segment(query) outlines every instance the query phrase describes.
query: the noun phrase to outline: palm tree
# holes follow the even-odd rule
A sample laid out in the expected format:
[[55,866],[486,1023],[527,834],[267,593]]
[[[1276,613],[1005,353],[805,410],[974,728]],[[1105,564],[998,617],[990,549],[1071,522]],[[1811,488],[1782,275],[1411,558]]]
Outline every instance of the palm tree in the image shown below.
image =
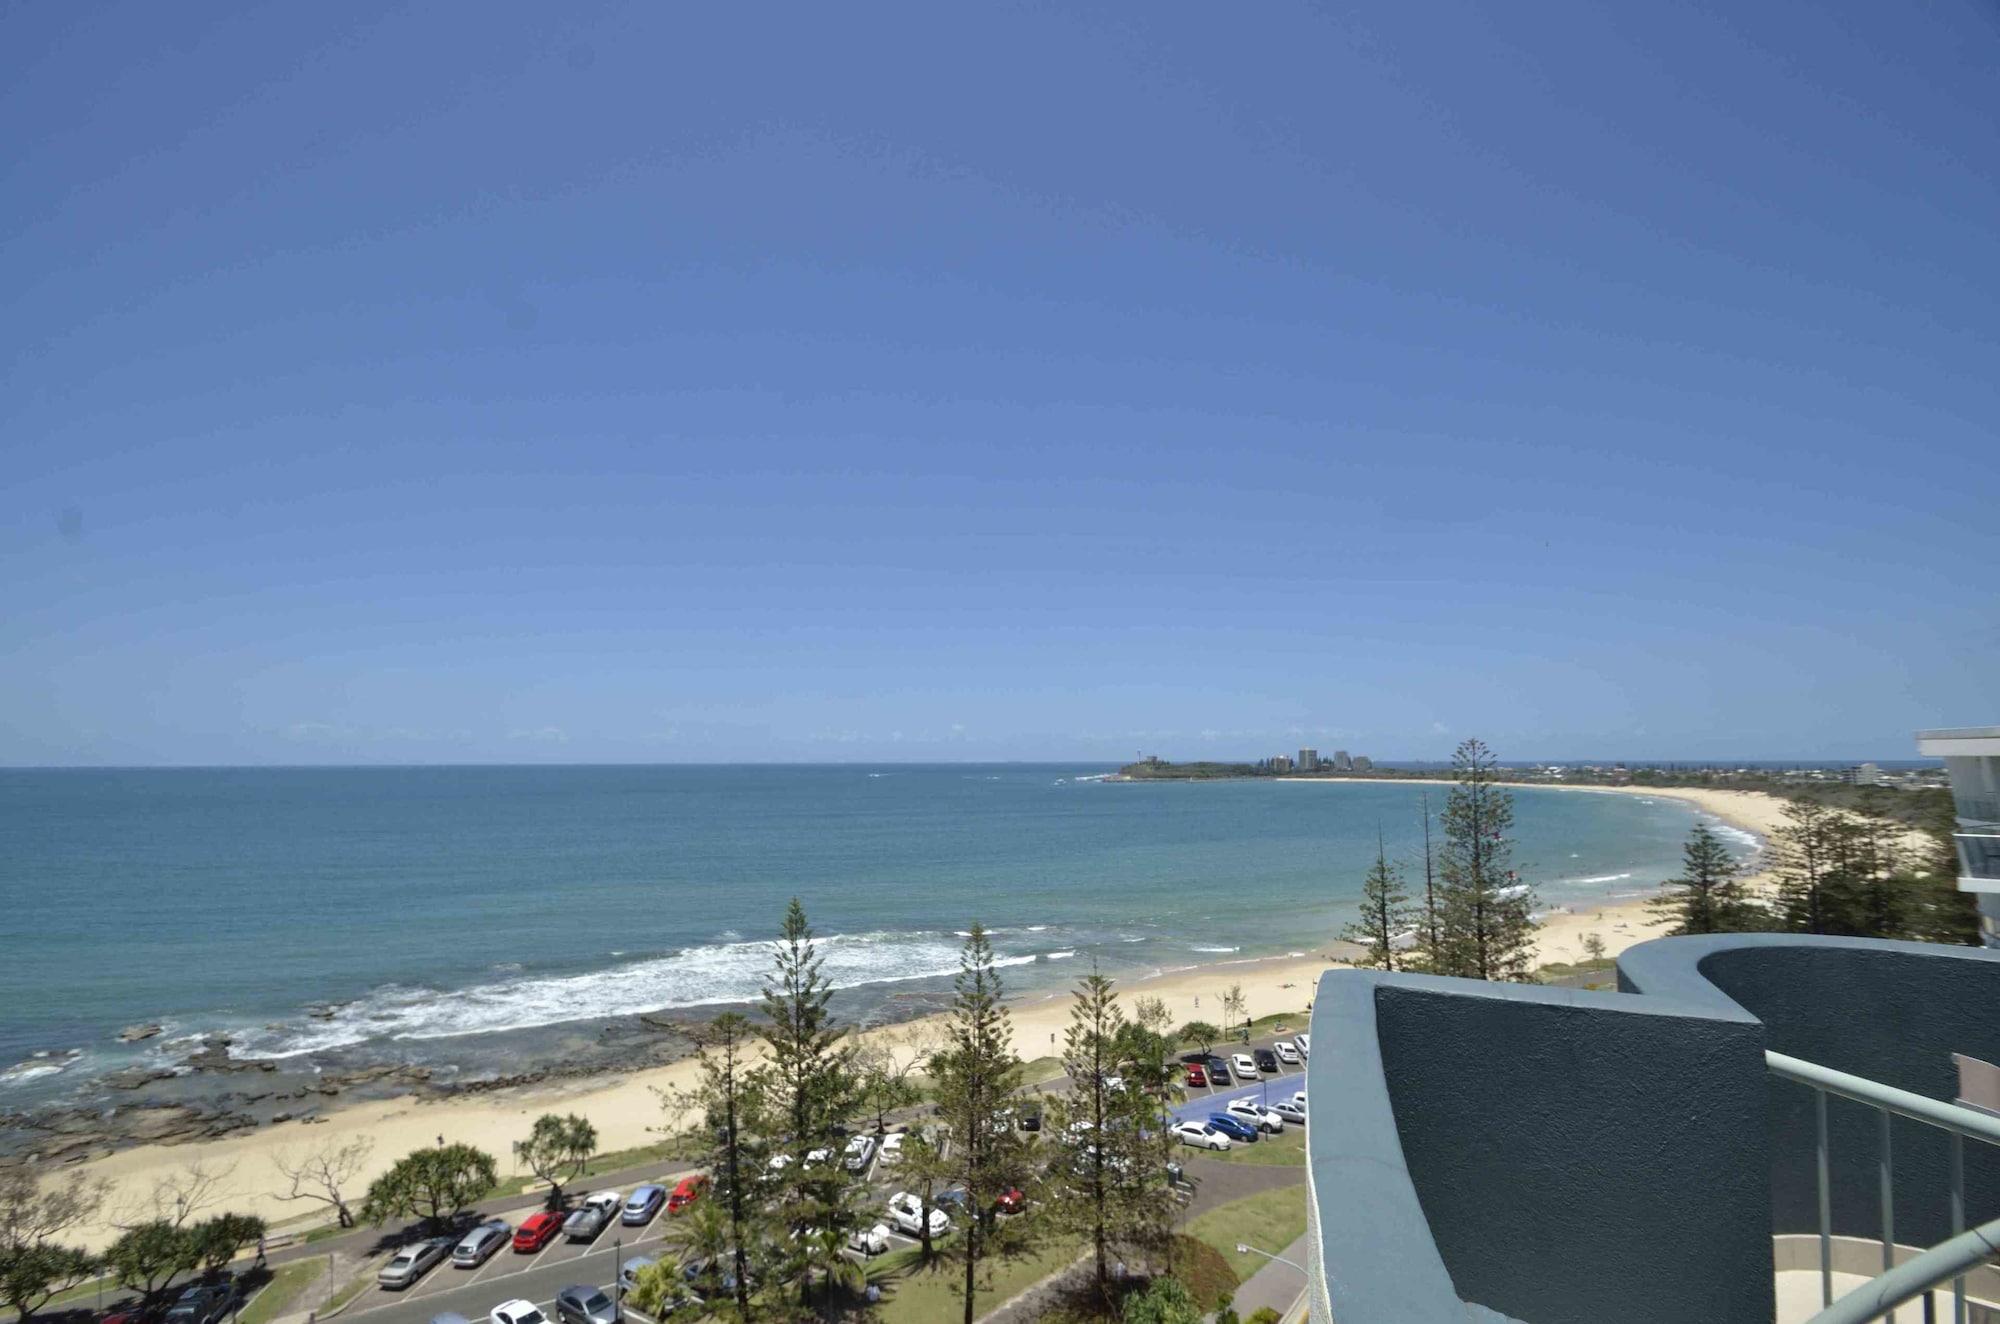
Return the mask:
[[822,1311],[830,1320],[836,1288],[844,1287],[857,1292],[865,1285],[866,1273],[864,1268],[845,1254],[845,1239],[839,1229],[829,1226],[818,1226],[804,1231],[801,1235],[809,1274],[816,1270],[822,1278]]
[[691,1206],[673,1221],[666,1239],[683,1263],[703,1261],[703,1278],[713,1278],[714,1284],[706,1284],[702,1295],[714,1300],[713,1286],[720,1283],[731,1254],[730,1225],[726,1209],[720,1201],[703,1199]]

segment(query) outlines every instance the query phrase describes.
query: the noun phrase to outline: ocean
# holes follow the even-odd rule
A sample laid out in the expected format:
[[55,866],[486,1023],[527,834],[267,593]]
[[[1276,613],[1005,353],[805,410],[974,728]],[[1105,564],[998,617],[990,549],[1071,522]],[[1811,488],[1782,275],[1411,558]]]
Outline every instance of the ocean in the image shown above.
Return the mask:
[[[948,987],[962,931],[976,919],[991,930],[1011,992],[1060,987],[1092,963],[1128,975],[1319,948],[1351,918],[1378,833],[1421,882],[1420,786],[1395,783],[1105,782],[1101,765],[1006,765],[538,767],[0,771],[0,1111],[87,1099],[102,1073],[138,1065],[173,1068],[207,1034],[230,1034],[230,1055],[298,1063],[392,1061],[496,1072],[573,1031],[656,1010],[686,1014],[755,999],[787,898],[802,898],[848,1014],[866,1018]],[[1546,906],[1635,893],[1673,874],[1696,810],[1672,799],[1517,788],[1516,865]],[[120,1028],[158,1022],[158,1038],[122,1045]]]

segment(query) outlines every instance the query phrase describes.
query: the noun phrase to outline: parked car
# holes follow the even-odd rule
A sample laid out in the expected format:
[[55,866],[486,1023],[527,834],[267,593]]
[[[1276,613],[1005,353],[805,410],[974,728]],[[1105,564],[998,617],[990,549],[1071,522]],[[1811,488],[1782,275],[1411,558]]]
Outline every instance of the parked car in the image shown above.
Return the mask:
[[1294,1042],[1302,1057],[1309,1058],[1310,1054],[1310,1038],[1309,1033],[1300,1033],[1295,1037]]
[[1025,1105],[1020,1112],[1018,1125],[1020,1130],[1027,1132],[1039,1132],[1042,1126],[1043,1112],[1039,1103]]
[[1206,1086],[1208,1082],[1204,1066],[1199,1063],[1190,1063],[1185,1066],[1186,1084],[1191,1087]]
[[446,1237],[430,1239],[403,1247],[378,1274],[378,1284],[384,1289],[397,1290],[408,1287],[451,1254],[453,1247],[452,1239]]
[[844,1168],[850,1173],[861,1174],[866,1172],[876,1152],[876,1142],[872,1137],[865,1135],[856,1135],[849,1140],[845,1148],[842,1163]]
[[642,1226],[650,1222],[666,1202],[668,1191],[661,1185],[648,1183],[636,1187],[624,1204],[620,1217],[621,1224],[629,1226]]
[[657,1257],[646,1255],[632,1255],[624,1258],[620,1267],[617,1286],[621,1296],[636,1289],[640,1272],[658,1262]]
[[1285,1121],[1278,1113],[1262,1106],[1252,1099],[1244,1098],[1230,1101],[1225,1107],[1226,1113],[1270,1133],[1282,1132]]
[[512,1228],[504,1220],[492,1219],[474,1227],[459,1240],[452,1253],[452,1262],[455,1267],[472,1268],[483,1264],[490,1256],[507,1243],[512,1233]]
[[1205,1064],[1210,1084],[1217,1087],[1228,1086],[1233,1083],[1228,1061],[1220,1056],[1211,1056]]
[[990,1134],[1001,1136],[1009,1134],[1014,1129],[1015,1115],[1013,1108],[1002,1108],[994,1111],[988,1120],[988,1129]]
[[[890,1220],[897,1229],[911,1236],[921,1236],[925,1225],[921,1200],[908,1192],[896,1192],[887,1203]],[[950,1229],[950,1218],[941,1210],[934,1207],[929,1212],[928,1222],[932,1238],[941,1236]]]
[[1294,1044],[1286,1041],[1279,1041],[1272,1046],[1277,1060],[1285,1064],[1296,1066],[1301,1064],[1301,1056]]
[[1254,1059],[1247,1053],[1234,1054],[1231,1060],[1231,1067],[1239,1078],[1246,1081],[1257,1079],[1259,1075],[1258,1066]]
[[1010,1187],[996,1197],[994,1206],[997,1213],[1008,1215],[1018,1214],[1024,1210],[1027,1201],[1024,1192],[1016,1187]]
[[970,1203],[967,1191],[958,1187],[951,1187],[937,1193],[932,1200],[933,1209],[945,1213],[947,1217],[965,1217],[969,1215]]
[[622,1199],[619,1192],[609,1191],[593,1193],[563,1221],[562,1229],[565,1236],[572,1241],[592,1241],[616,1218]]
[[1275,1112],[1288,1123],[1303,1126],[1306,1121],[1306,1111],[1302,1104],[1286,1099],[1270,1104],[1271,1111]]
[[235,1300],[235,1287],[229,1283],[191,1285],[185,1289],[165,1314],[166,1324],[215,1324],[227,1316]]
[[561,1231],[563,1224],[562,1215],[551,1211],[542,1211],[534,1214],[523,1221],[514,1232],[512,1244],[516,1253],[531,1253],[541,1250]]
[[1230,1139],[1221,1132],[1204,1123],[1196,1121],[1177,1122],[1168,1129],[1181,1144],[1197,1148],[1225,1151],[1230,1147]]
[[677,1213],[695,1203],[707,1193],[711,1179],[705,1174],[691,1174],[684,1177],[677,1183],[667,1201],[668,1213]]
[[[682,1270],[682,1280],[687,1287],[711,1298],[732,1295],[737,1287],[732,1258],[717,1262],[705,1257],[699,1257],[684,1263]],[[754,1269],[749,1275],[750,1283],[754,1288],[756,1276]]]
[[865,1256],[884,1254],[891,1248],[890,1229],[886,1223],[878,1223],[870,1227],[858,1228],[848,1237],[848,1247]]
[[1206,1120],[1207,1124],[1219,1131],[1232,1140],[1247,1143],[1254,1143],[1260,1137],[1258,1128],[1225,1112],[1210,1114]]
[[491,1324],[546,1324],[546,1318],[533,1303],[523,1299],[514,1299],[494,1307],[491,1312]]
[[1266,1075],[1277,1075],[1281,1069],[1279,1060],[1272,1050],[1260,1048],[1253,1051],[1253,1059],[1259,1072]]
[[886,1135],[880,1143],[877,1161],[879,1168],[894,1167],[902,1162],[905,1134],[899,1132]]
[[561,1324],[620,1324],[622,1314],[618,1304],[598,1286],[572,1285],[559,1290],[555,1299],[556,1315]]
[[1306,1108],[1307,1098],[1306,1091],[1301,1090],[1294,1093],[1291,1099],[1292,1102],[1302,1109]]

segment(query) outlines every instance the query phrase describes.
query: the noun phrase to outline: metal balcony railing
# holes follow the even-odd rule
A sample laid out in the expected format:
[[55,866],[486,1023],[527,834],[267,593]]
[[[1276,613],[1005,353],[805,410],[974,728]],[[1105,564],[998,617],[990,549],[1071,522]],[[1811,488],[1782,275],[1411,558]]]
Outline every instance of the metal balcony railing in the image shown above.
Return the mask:
[[[1774,1075],[1815,1090],[1817,1183],[1823,1309],[1808,1324],[1857,1324],[1878,1319],[1896,1320],[1895,1309],[1950,1280],[1953,1285],[1953,1324],[1964,1324],[1966,1317],[1965,1274],[2000,1249],[2000,1218],[1968,1231],[1964,1225],[1964,1142],[1967,1137],[2000,1147],[2000,1118],[1768,1050],[1765,1062]],[[1829,1094],[1875,1108],[1879,1118],[1879,1189],[1883,1274],[1835,1301],[1832,1291],[1832,1240],[1827,1111]],[[1900,1116],[1942,1129],[1950,1135],[1948,1196],[1953,1237],[1898,1266],[1894,1262],[1894,1156],[1891,1133],[1891,1117]]]

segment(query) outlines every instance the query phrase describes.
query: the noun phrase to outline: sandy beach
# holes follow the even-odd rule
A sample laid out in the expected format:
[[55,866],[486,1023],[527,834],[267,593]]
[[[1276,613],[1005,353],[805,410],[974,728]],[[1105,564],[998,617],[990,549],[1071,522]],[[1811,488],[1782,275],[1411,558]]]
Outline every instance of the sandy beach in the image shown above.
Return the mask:
[[[581,1112],[595,1124],[603,1151],[648,1145],[682,1124],[663,1110],[658,1092],[686,1088],[700,1067],[686,1061],[615,1077],[593,1077],[446,1100],[404,1098],[339,1106],[309,1122],[287,1122],[204,1143],[138,1147],[65,1169],[65,1174],[107,1179],[114,1191],[105,1208],[105,1222],[130,1222],[159,1181],[195,1163],[222,1175],[220,1206],[259,1214],[273,1221],[296,1220],[314,1206],[277,1199],[287,1184],[274,1159],[364,1135],[373,1141],[369,1170],[355,1188],[411,1150],[445,1139],[473,1143],[496,1155],[503,1172],[511,1169],[511,1146],[525,1135],[534,1117],[552,1109]],[[1145,996],[1163,998],[1176,1022],[1217,1018],[1222,992],[1234,982],[1242,985],[1252,1017],[1291,1012],[1303,1016],[1318,975],[1336,963],[1324,950],[1289,956],[1227,961],[1120,982],[1123,999]],[[1541,963],[1580,960],[1586,935],[1598,934],[1610,955],[1656,934],[1643,897],[1575,911],[1558,908],[1546,912],[1537,947]],[[1732,825],[1766,839],[1779,823],[1783,801],[1760,793],[1701,789],[1563,787],[1577,793],[1628,794],[1681,799]],[[1012,1002],[1016,1050],[1027,1060],[1051,1054],[1067,1022],[1071,998],[1051,991]],[[867,1032],[860,1037],[896,1040],[920,1021]],[[1336,784],[1339,779],[1284,779],[1296,786]],[[88,1239],[99,1246],[110,1236],[109,1226],[100,1226]],[[1752,885],[1767,886],[1767,875],[1756,875]]]

